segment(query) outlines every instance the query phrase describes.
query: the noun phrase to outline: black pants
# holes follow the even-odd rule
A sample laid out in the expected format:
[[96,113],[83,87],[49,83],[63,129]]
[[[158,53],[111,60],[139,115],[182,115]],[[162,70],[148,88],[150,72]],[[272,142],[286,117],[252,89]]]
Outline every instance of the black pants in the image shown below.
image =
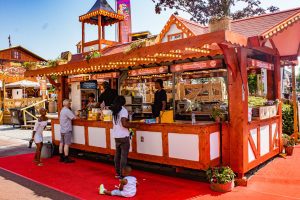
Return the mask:
[[127,160],[130,147],[130,141],[129,137],[124,137],[126,138],[115,138],[116,150],[115,159],[114,157],[115,165],[116,174],[121,175],[122,175],[122,170],[127,164]]

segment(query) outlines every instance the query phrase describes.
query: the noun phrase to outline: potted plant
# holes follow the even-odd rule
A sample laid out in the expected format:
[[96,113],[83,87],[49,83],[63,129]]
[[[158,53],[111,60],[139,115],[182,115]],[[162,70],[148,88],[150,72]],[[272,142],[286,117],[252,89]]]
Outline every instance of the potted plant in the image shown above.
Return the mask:
[[219,106],[214,106],[212,110],[211,118],[215,120],[218,124],[219,123],[225,120],[225,117],[226,113],[224,109],[223,109]]
[[294,138],[286,134],[283,134],[283,146],[285,147],[285,151],[288,156],[290,156],[293,154],[295,143],[296,145],[296,142]]
[[234,179],[235,175],[231,168],[227,166],[220,166],[222,167],[217,167],[209,168],[206,172],[208,179],[210,183],[210,187],[213,191],[222,192],[231,192],[234,187]]

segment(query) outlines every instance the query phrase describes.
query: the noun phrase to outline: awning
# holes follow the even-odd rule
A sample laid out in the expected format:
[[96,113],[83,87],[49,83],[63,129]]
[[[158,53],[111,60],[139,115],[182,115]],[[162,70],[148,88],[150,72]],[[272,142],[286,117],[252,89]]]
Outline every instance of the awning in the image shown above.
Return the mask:
[[105,55],[99,58],[92,59],[88,62],[84,60],[83,61],[73,62],[67,64],[54,67],[30,71],[25,72],[26,77],[38,76],[61,75],[65,76],[85,73],[89,73],[123,69],[130,67],[145,66],[160,66],[170,62],[174,63],[189,59],[220,55],[224,54],[223,53],[218,44],[224,44],[232,46],[247,46],[247,39],[245,36],[229,31],[220,31],[187,38],[166,43],[155,44],[135,49],[128,52],[120,52],[108,55]]

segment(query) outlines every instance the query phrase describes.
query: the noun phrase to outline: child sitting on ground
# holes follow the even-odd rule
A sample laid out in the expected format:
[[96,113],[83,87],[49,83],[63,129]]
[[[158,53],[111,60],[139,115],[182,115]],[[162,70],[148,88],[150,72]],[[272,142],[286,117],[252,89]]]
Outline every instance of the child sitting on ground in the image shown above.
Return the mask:
[[132,197],[136,195],[137,188],[136,190],[137,181],[135,177],[131,176],[130,175],[132,170],[130,166],[127,166],[122,169],[122,176],[125,178],[121,179],[120,180],[120,184],[117,190],[109,191],[105,189],[103,184],[100,185],[100,189],[99,193],[102,194],[114,196],[128,197]]
[[34,159],[34,162],[36,162],[38,166],[43,166],[43,164],[41,160],[41,152],[43,144],[43,132],[48,123],[48,119],[46,116],[46,109],[42,108],[39,110],[39,114],[41,115],[36,123],[35,122],[34,130],[33,130],[31,142],[34,141],[36,145],[36,151]]

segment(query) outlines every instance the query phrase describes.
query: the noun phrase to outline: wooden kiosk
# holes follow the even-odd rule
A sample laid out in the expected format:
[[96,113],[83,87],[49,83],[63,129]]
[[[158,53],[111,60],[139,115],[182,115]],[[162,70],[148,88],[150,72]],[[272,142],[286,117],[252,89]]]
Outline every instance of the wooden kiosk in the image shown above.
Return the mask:
[[[220,31],[188,37],[184,37],[180,39],[163,43],[159,42],[146,41],[144,45],[127,51],[131,44],[120,44],[102,50],[102,56],[88,61],[82,60],[55,67],[25,72],[27,77],[57,75],[59,81],[55,85],[58,90],[58,106],[61,110],[63,99],[69,98],[66,84],[68,75],[118,72],[123,73],[129,69],[144,69],[156,67],[167,66],[169,70],[175,65],[182,65],[205,62],[213,64],[199,65],[199,70],[213,70],[221,67],[212,63],[220,62],[223,68],[227,70],[228,106],[229,117],[227,122],[220,123],[203,121],[193,124],[189,121],[177,121],[171,124],[142,124],[133,137],[129,157],[133,159],[155,163],[200,170],[206,170],[209,166],[228,165],[241,177],[250,170],[280,153],[282,146],[281,136],[282,132],[282,121],[281,104],[278,105],[278,111],[261,119],[248,120],[248,71],[250,67],[267,69],[267,99],[272,100],[281,99],[280,60],[280,55],[274,42],[272,46],[266,45],[271,37],[249,37],[230,31]],[[115,144],[111,134],[112,122],[79,120],[74,120],[74,135],[72,148],[103,154],[114,155]],[[60,129],[59,120],[52,120],[52,136],[54,145],[58,145],[60,137]]]

